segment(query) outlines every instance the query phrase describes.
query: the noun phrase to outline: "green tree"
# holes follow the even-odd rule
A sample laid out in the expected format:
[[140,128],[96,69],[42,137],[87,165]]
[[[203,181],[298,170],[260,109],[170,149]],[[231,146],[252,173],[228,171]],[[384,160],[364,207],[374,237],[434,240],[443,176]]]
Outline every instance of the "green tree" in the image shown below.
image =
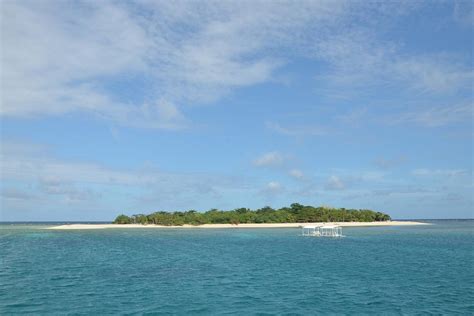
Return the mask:
[[375,221],[385,221],[390,220],[390,215],[383,213],[365,209],[360,210],[341,208],[336,208],[325,206],[316,207],[293,203],[288,207],[284,207],[276,210],[268,206],[255,210],[244,208],[239,208],[229,211],[224,211],[216,209],[212,209],[203,213],[193,210],[183,212],[179,211],[171,212],[159,211],[147,215],[141,214],[132,215],[131,217],[124,215],[119,215],[113,222],[117,224],[128,224],[132,223],[164,225],[168,226],[177,225],[199,225],[208,223],[223,224],[258,223],[271,223],[300,222],[298,223],[313,222],[346,221],[360,221],[364,222]]
[[131,218],[125,215],[121,214],[122,215],[117,216],[113,223],[116,224],[131,224],[132,222]]

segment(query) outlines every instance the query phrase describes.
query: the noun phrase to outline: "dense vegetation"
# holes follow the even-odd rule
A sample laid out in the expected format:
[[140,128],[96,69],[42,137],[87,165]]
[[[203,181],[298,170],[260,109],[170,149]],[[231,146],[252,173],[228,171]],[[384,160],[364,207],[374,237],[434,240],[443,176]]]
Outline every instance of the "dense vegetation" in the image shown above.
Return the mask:
[[131,216],[119,215],[114,222],[116,224],[153,224],[170,226],[211,224],[229,224],[252,223],[285,223],[326,222],[346,222],[355,221],[359,222],[382,221],[386,221],[391,219],[389,215],[379,212],[364,209],[360,210],[340,208],[306,206],[294,202],[290,207],[284,207],[276,210],[269,207],[253,210],[245,208],[241,208],[229,211],[224,211],[213,209],[203,213],[193,210],[182,212],[166,212],[162,211],[153,213],[148,215],[140,214]]

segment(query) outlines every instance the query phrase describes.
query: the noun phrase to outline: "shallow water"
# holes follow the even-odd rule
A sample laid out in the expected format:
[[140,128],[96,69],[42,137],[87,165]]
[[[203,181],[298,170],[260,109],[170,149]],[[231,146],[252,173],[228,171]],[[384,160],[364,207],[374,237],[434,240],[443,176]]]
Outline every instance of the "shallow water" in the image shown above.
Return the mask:
[[299,229],[140,229],[72,231],[50,231],[39,225],[0,225],[0,314],[28,313],[35,314],[301,314],[333,313],[342,314],[474,314],[474,221],[434,221],[431,226],[396,227],[344,228],[345,238],[335,239],[327,238],[301,237]]

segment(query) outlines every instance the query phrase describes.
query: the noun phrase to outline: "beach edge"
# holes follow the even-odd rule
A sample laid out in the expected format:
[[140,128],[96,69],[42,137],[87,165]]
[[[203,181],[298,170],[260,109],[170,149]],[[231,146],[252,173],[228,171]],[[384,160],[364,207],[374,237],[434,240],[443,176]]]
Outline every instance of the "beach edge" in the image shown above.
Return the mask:
[[172,226],[168,226],[149,224],[146,225],[142,224],[68,224],[52,226],[45,228],[52,230],[82,230],[105,229],[184,229],[215,229],[232,228],[236,229],[249,228],[299,228],[306,225],[320,225],[329,224],[344,227],[373,227],[396,226],[432,225],[429,223],[410,221],[387,221],[385,222],[339,222],[323,223],[319,222],[309,223],[260,223],[238,224],[239,225],[231,224],[214,224],[192,225]]

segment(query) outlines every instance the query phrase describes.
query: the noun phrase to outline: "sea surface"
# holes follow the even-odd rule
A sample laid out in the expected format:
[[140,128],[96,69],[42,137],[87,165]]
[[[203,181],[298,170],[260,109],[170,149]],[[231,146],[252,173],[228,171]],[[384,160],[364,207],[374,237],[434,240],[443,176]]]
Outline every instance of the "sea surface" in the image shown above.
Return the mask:
[[0,315],[21,314],[43,315],[66,314],[99,315],[117,314],[136,315],[200,314],[251,315],[289,314],[293,315],[336,314],[412,315],[417,314],[474,315],[474,220],[432,221],[430,226],[394,227],[344,228],[345,238],[301,237],[299,229],[127,229],[108,230],[54,231],[45,229],[48,225],[30,224],[0,224]]

